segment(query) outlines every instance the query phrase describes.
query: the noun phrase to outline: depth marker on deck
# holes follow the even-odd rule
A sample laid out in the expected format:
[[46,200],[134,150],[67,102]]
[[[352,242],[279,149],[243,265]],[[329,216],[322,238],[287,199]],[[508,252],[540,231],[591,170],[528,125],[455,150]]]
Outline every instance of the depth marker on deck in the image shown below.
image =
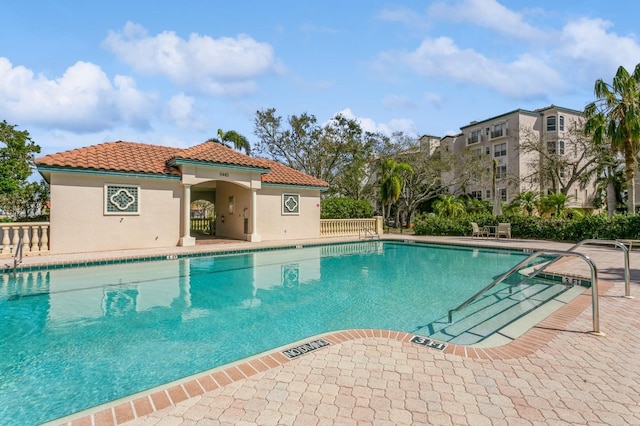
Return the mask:
[[321,348],[330,345],[330,343],[323,339],[317,339],[289,349],[282,351],[282,352],[287,358],[292,359],[310,352]]

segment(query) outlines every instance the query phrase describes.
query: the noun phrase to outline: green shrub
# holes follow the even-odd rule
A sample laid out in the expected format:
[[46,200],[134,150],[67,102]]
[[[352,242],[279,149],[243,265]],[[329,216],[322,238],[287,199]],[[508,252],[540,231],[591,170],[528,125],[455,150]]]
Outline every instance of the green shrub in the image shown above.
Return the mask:
[[417,235],[449,235],[454,236],[471,235],[471,221],[477,222],[481,226],[494,226],[501,222],[507,222],[511,224],[511,233],[513,238],[550,240],[575,242],[594,238],[611,240],[622,239],[640,239],[640,215],[632,216],[617,215],[609,218],[606,214],[569,218],[542,218],[534,216],[518,215],[503,215],[496,217],[485,214],[468,215],[464,217],[455,219],[446,219],[426,214],[416,216],[414,230]]
[[372,218],[374,210],[372,205],[365,201],[342,197],[329,197],[321,201],[321,219],[343,219],[366,218]]

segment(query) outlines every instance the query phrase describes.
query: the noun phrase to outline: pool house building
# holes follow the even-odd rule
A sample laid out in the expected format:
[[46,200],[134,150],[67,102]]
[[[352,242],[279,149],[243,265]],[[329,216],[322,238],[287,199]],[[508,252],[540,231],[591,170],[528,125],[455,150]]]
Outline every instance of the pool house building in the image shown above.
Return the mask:
[[53,254],[195,245],[196,241],[191,232],[191,204],[197,200],[205,200],[215,204],[215,237],[250,241],[316,238],[320,237],[320,194],[329,187],[326,182],[271,160],[250,157],[214,142],[207,142],[185,149],[130,142],[116,141],[80,148],[45,156],[36,160],[37,169],[50,185],[51,203],[48,242],[48,251]]

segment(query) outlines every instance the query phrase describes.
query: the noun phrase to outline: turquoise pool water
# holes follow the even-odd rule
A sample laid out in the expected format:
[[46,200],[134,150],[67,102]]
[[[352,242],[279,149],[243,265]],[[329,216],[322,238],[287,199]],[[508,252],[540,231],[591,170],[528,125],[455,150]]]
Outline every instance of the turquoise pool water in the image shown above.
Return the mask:
[[524,258],[524,253],[385,242],[368,242],[204,257],[29,272],[0,276],[0,424],[29,425],[51,420],[140,391],[324,332],[355,328],[377,328],[413,332],[425,324],[436,320]]

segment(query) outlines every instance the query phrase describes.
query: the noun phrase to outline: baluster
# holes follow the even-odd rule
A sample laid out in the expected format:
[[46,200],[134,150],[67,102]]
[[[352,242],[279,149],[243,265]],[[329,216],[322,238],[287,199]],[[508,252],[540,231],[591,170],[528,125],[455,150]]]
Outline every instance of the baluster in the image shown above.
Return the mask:
[[9,227],[3,227],[2,250],[2,254],[11,253],[10,245],[9,232]]
[[30,226],[26,225],[28,226],[22,226],[22,246],[23,254],[31,251],[30,238],[29,232]]
[[32,252],[38,252],[40,251],[39,240],[39,228],[37,225],[32,227]]
[[48,225],[42,225],[41,228],[42,229],[41,246],[40,251],[44,252],[47,251],[48,253],[49,249],[48,242],[49,242],[48,235]]
[[14,254],[18,251],[19,235],[20,227],[18,226],[12,226],[11,228],[13,232],[12,240],[13,254]]

